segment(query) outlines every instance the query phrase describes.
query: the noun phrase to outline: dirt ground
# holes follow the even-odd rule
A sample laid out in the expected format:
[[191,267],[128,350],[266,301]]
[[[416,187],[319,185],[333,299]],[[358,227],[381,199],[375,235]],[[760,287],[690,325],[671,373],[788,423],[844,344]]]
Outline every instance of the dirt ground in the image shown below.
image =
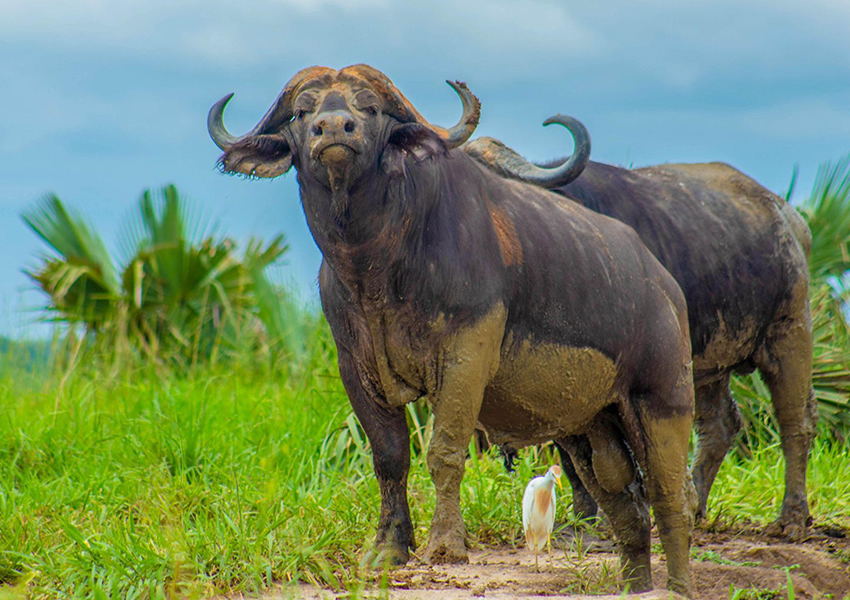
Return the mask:
[[[617,561],[612,541],[584,533],[578,543],[571,532],[556,541],[552,568],[545,553],[540,558],[540,573],[534,571],[534,555],[525,548],[496,547],[472,550],[468,565],[432,566],[413,559],[407,566],[391,570],[387,581],[389,598],[399,600],[453,600],[486,598],[499,599],[542,596],[574,599],[593,595],[595,599],[624,597],[615,585]],[[825,527],[815,528],[803,543],[792,544],[762,535],[752,527],[741,526],[724,531],[695,530],[691,566],[696,600],[716,600],[734,597],[738,600],[770,600],[787,598],[789,572],[795,599],[801,600],[850,598],[850,542],[843,531]],[[297,588],[281,587],[261,599],[301,597],[305,600],[327,600],[351,597],[348,593],[340,594],[303,584]],[[631,596],[647,600],[680,597],[665,591],[666,566],[659,544],[654,540],[652,561],[655,592]],[[365,596],[382,597],[377,580],[365,590]],[[734,590],[747,590],[735,596]]]

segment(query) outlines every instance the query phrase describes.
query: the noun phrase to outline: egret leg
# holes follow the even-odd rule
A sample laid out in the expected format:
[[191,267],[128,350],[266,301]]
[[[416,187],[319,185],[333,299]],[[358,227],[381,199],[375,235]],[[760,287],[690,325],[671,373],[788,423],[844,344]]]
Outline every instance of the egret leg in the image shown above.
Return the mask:
[[550,571],[553,567],[553,562],[551,546],[551,535],[547,536],[547,545],[549,557],[549,563]]
[[535,572],[539,572],[538,559],[538,547],[536,541],[536,537],[532,532],[531,536],[535,559]]

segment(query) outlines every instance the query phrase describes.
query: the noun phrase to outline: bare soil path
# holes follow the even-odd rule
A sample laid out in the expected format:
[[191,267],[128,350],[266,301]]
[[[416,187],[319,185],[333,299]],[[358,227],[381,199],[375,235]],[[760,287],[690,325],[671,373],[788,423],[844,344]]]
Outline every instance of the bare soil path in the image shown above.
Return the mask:
[[[564,598],[577,599],[592,595],[594,600],[623,598],[615,584],[617,561],[612,542],[586,533],[578,544],[570,535],[562,536],[553,552],[554,562],[550,568],[546,554],[540,556],[540,572],[535,572],[533,554],[525,548],[491,547],[472,550],[468,565],[431,566],[413,559],[407,566],[391,570],[383,584],[387,591],[382,593],[378,577],[366,587],[364,596],[402,600],[456,600],[546,597],[552,600]],[[691,565],[696,600],[730,599],[730,591],[739,590],[738,600],[777,600],[787,598],[789,573],[796,600],[850,599],[850,540],[839,530],[817,527],[803,543],[792,544],[762,535],[747,526],[721,532],[695,531]],[[307,600],[333,600],[352,597],[350,593],[340,593],[301,583],[299,587],[283,586],[266,593],[259,599],[300,598]],[[666,564],[656,540],[652,557],[655,592],[626,597],[653,600],[682,597],[665,592]]]

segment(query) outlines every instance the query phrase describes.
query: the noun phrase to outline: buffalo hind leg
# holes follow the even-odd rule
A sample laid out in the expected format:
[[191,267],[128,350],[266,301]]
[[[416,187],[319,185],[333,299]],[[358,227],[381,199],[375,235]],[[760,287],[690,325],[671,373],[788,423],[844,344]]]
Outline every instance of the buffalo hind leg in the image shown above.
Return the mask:
[[796,319],[772,324],[761,350],[756,354],[756,363],[771,393],[772,402],[779,425],[782,449],[786,463],[785,474],[785,492],[779,517],[768,529],[768,534],[783,535],[792,540],[800,540],[811,522],[806,489],[806,475],[809,453],[817,421],[817,406],[811,385],[812,361],[812,346],[811,323],[806,299],[805,308]]
[[409,550],[416,548],[407,497],[407,479],[410,461],[409,433],[404,408],[390,408],[376,402],[377,395],[374,391],[367,393],[368,384],[364,385],[364,378],[349,351],[339,348],[339,365],[341,377],[355,413],[369,440],[372,450],[374,467],[381,494],[381,509],[376,539],[377,561],[388,561],[392,564],[404,564],[409,559]]
[[618,551],[625,581],[632,592],[644,592],[652,589],[650,565],[650,526],[649,509],[644,489],[639,476],[619,493],[610,493],[599,482],[593,470],[592,461],[592,449],[586,436],[572,436],[558,441],[557,445],[563,456],[567,454],[585,493],[590,492],[609,519],[617,540]]
[[573,492],[573,513],[577,519],[589,518],[596,517],[598,510],[597,503],[584,485],[571,459],[569,451],[556,442],[564,473],[567,477]]
[[724,459],[741,427],[741,417],[729,387],[731,375],[727,375],[720,380],[700,387],[695,390],[695,417],[694,424],[697,434],[697,444],[692,472],[698,499],[697,518],[702,518],[706,516],[708,496],[717,473]]
[[659,536],[667,559],[668,589],[691,597],[689,561],[690,541],[693,518],[693,508],[690,503],[695,501],[693,487],[687,469],[688,447],[692,423],[693,397],[687,398],[687,403],[682,402],[666,403],[659,396],[643,396],[639,414],[645,442],[642,465],[648,494]]

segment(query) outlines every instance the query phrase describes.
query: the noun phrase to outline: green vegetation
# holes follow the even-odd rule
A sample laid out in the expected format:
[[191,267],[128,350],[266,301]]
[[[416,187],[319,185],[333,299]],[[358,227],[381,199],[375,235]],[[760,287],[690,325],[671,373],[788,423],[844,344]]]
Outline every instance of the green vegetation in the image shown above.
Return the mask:
[[[43,381],[7,371],[0,378],[0,407],[0,580],[8,583],[27,577],[32,597],[92,597],[141,598],[259,589],[274,581],[309,580],[344,589],[363,579],[357,567],[362,551],[374,538],[379,496],[369,454],[336,375],[335,358],[327,330],[322,326],[312,334],[309,355],[296,375],[243,364],[210,365],[180,376],[157,367],[105,371],[87,363]],[[506,475],[498,457],[486,455],[470,466],[463,498],[466,520],[476,541],[511,543],[520,538],[519,500],[525,483],[538,463],[536,452],[529,452],[520,463],[518,477]],[[411,476],[411,503],[419,541],[424,541],[435,498],[422,453],[415,455]]]
[[710,562],[716,564],[731,566],[746,566],[753,567],[758,566],[762,563],[759,561],[747,561],[741,562],[728,559],[713,550],[705,550],[700,548],[692,547],[690,554],[691,558],[699,562]]
[[564,589],[560,590],[560,594],[585,595],[616,594],[622,582],[622,570],[617,559],[599,562],[591,557],[584,545],[583,538],[579,533],[568,548],[563,548],[563,556],[558,563],[570,583]]
[[[276,581],[309,580],[344,590],[369,577],[357,565],[374,538],[380,498],[367,448],[336,375],[335,358],[327,330],[321,326],[312,334],[309,354],[297,374],[245,364],[209,365],[179,377],[158,367],[103,371],[87,363],[48,379],[6,370],[0,378],[0,581],[12,583],[26,578],[32,598],[78,597],[141,598],[256,590]],[[520,502],[525,482],[556,459],[546,448],[524,451],[515,477],[507,474],[496,454],[471,455],[463,487],[461,507],[474,544],[521,544]],[[755,453],[746,463],[725,462],[710,499],[713,515],[764,522],[774,517],[782,495],[780,450],[772,445]],[[810,470],[812,511],[816,520],[850,527],[850,482],[850,464],[837,446],[819,440],[814,447]],[[418,541],[424,543],[434,503],[433,490],[422,453],[413,456],[410,483],[411,507]],[[559,518],[568,517],[569,494],[560,503]],[[598,573],[600,586],[613,574]],[[573,566],[580,572],[585,566],[579,559]]]
[[[216,239],[184,211],[175,189],[167,187],[159,202],[148,193],[141,199],[139,221],[124,238],[125,259],[119,271],[98,237],[53,196],[26,217],[29,223],[55,250],[31,276],[50,296],[51,316],[68,324],[71,332],[49,346],[4,342],[0,346],[0,585],[0,598],[198,598],[217,593],[258,590],[277,582],[310,581],[356,594],[365,579],[380,582],[381,576],[358,566],[375,535],[380,500],[367,441],[352,414],[337,374],[335,347],[323,319],[296,307],[260,273],[286,250],[280,239],[267,246],[255,243],[240,257],[228,240]],[[843,283],[850,220],[826,217],[832,243],[814,243],[818,266],[812,285],[817,337],[816,380],[821,420],[809,467],[810,506],[816,521],[850,528],[850,463],[841,443],[849,430],[850,332],[840,306],[849,298]],[[775,516],[781,501],[783,464],[764,384],[756,377],[738,379],[735,389],[748,424],[739,453],[725,461],[712,492],[709,520],[766,522]],[[510,476],[494,451],[477,453],[472,445],[460,501],[472,544],[521,544],[520,502],[526,481],[557,460],[550,447],[526,449]],[[420,545],[425,543],[435,497],[423,455],[432,429],[428,409],[421,404],[408,406],[413,454],[409,484],[412,516]],[[802,206],[818,240],[825,210],[847,215],[848,165],[827,169],[823,195]],[[580,545],[568,554],[582,591],[604,590],[616,576],[615,567],[591,572]],[[779,592],[730,589],[731,598],[766,598]],[[569,491],[559,503],[559,520],[569,519]],[[704,552],[697,560],[721,560]]]
[[288,250],[280,235],[266,246],[252,239],[241,256],[236,253],[236,244],[229,238],[216,236],[205,218],[189,209],[174,186],[166,186],[157,197],[146,190],[139,200],[137,213],[125,225],[119,243],[123,257],[121,269],[107,252],[104,242],[82,217],[67,209],[59,198],[51,194],[22,216],[26,224],[53,249],[28,276],[49,296],[48,313],[57,321],[82,325],[82,334],[90,344],[95,341],[123,359],[123,353],[176,362],[186,367],[219,352],[243,351],[247,345],[263,344],[291,352],[300,349],[303,328],[290,300],[274,289],[264,272]]
[[[780,600],[783,596],[783,590],[779,589],[774,590],[754,588],[738,588],[730,584],[729,600]],[[790,590],[794,588],[787,588]]]

